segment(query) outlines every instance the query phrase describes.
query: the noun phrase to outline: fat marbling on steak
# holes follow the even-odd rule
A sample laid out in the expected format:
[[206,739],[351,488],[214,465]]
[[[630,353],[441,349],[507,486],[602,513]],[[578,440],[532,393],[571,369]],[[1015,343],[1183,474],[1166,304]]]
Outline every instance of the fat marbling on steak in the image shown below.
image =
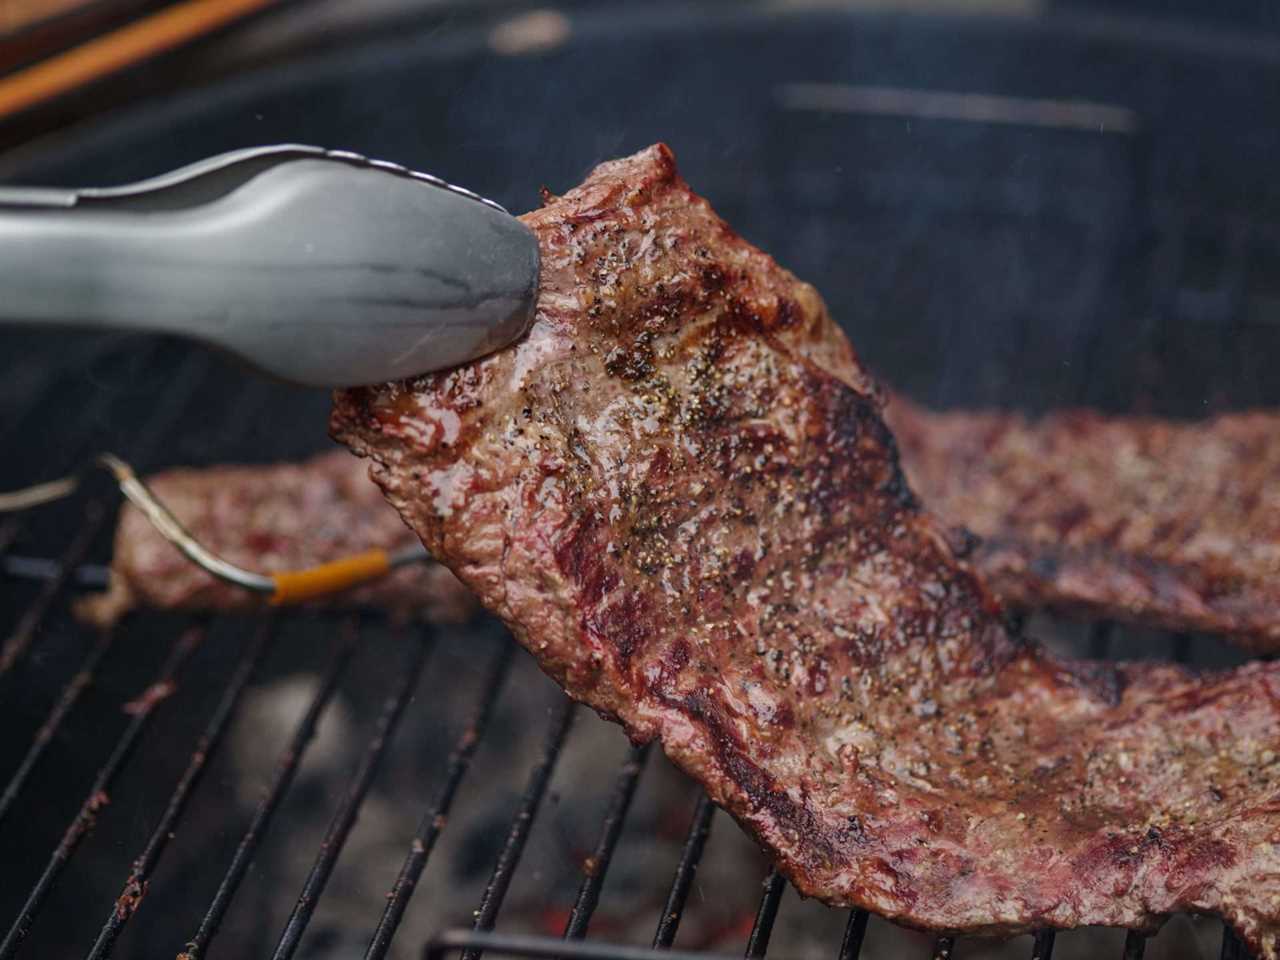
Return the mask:
[[944,525],[922,510],[903,478],[876,391],[815,292],[734,233],[678,176],[670,150],[658,146],[597,168],[582,185],[523,218],[541,242],[542,272],[536,323],[517,346],[447,373],[336,393],[331,432],[373,462],[373,477],[435,555],[468,584],[571,695],[620,722],[635,741],[660,740],[665,751],[758,839],[801,893],[932,929],[1000,934],[1086,924],[1152,927],[1173,910],[1223,914],[1253,947],[1275,960],[1280,909],[1280,665],[1260,664],[1202,679],[1174,666],[1060,662],[1010,632],[996,603],[956,554]]
[[895,394],[886,408],[886,418],[899,443],[908,480],[932,511],[980,536],[971,559],[990,588],[1012,609],[1050,607],[1175,629],[1218,632],[1256,650],[1280,650],[1280,415],[1263,411],[1226,414],[1196,423],[1137,416],[1108,417],[1094,411],[1066,410],[1035,420],[1004,411],[933,412]]
[[[146,479],[151,489],[203,545],[230,562],[264,574],[301,569],[374,548],[395,549],[413,542],[413,536],[396,513],[388,508],[361,460],[340,449],[298,464],[173,469]],[[117,523],[108,591],[81,599],[76,612],[85,621],[106,627],[135,607],[200,612],[230,612],[263,609],[267,598],[217,579],[194,564],[160,534],[137,508],[126,504]],[[463,619],[475,608],[474,598],[446,568],[434,563],[400,568],[383,578],[353,588],[323,601],[331,605],[382,607],[401,617],[414,616],[447,621]]]

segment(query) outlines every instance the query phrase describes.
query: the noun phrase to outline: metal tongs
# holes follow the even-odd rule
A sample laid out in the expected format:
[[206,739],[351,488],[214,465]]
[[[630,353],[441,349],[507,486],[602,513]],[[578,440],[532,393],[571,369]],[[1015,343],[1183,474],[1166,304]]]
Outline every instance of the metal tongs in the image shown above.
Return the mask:
[[[531,232],[496,203],[431,176],[351,153],[296,144],[234,151],[131,186],[86,189],[0,188],[0,322],[152,331],[191,337],[231,353],[267,374],[306,386],[343,387],[398,379],[462,364],[507,345],[522,336],[532,318],[539,271],[538,245]],[[332,592],[427,558],[419,544],[394,552],[371,550],[302,570],[264,574],[235,567],[200,544],[123,460],[106,453],[94,461],[111,472],[122,491],[166,539],[213,576],[287,605]],[[78,474],[0,496],[0,515],[70,496],[82,479]]]
[[234,151],[134,185],[74,190],[0,187],[0,322],[152,331],[191,337],[234,354],[262,372],[306,386],[340,387],[398,379],[464,363],[518,340],[532,319],[539,267],[537,243],[530,231],[496,203],[428,175],[352,153],[293,144]]
[[[102,453],[85,469],[103,467],[112,475],[120,491],[142,514],[154,529],[194,564],[221,581],[267,597],[271,605],[290,605],[321,597],[386,575],[398,568],[431,560],[423,545],[416,542],[394,550],[376,547],[302,568],[264,573],[237,566],[203,545],[126,461],[111,453]],[[84,478],[78,473],[11,492],[0,492],[0,517],[64,499],[77,492]],[[47,573],[49,561],[3,556],[0,572],[41,575]],[[106,586],[109,574],[97,569],[88,571],[90,580],[99,586]]]

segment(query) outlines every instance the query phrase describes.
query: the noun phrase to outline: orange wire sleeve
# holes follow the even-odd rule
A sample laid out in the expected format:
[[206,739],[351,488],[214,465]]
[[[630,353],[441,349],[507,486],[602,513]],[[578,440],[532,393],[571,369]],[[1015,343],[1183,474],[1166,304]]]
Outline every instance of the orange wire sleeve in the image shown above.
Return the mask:
[[270,601],[275,606],[291,605],[341,590],[386,574],[391,570],[390,554],[383,550],[371,550],[302,571],[281,572],[270,576],[276,587]]
[[0,79],[0,117],[18,112],[189,41],[255,11],[265,8],[278,0],[186,0],[155,13]]

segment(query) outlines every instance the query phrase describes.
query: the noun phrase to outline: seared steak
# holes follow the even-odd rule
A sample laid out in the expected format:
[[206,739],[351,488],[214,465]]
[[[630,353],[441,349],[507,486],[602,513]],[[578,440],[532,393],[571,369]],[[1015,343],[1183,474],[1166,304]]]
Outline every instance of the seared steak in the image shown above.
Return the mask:
[[[412,542],[412,534],[369,481],[362,461],[338,449],[301,464],[174,469],[146,479],[150,487],[202,544],[228,561],[263,574],[300,569],[373,548],[395,549]],[[267,598],[217,579],[202,570],[162,537],[136,508],[126,505],[117,525],[109,591],[82,599],[76,610],[81,618],[105,627],[136,606],[187,611],[235,611],[261,609]],[[400,568],[382,579],[358,586],[325,601],[332,605],[385,607],[397,615],[453,620],[464,618],[475,606],[473,597],[448,570],[434,563]]]
[[875,389],[814,291],[739,237],[678,177],[670,151],[661,146],[596,168],[583,185],[523,218],[540,239],[543,261],[538,318],[517,346],[451,372],[336,394],[331,432],[372,461],[374,478],[436,556],[470,585],[569,694],[622,723],[634,741],[654,740],[765,846],[800,892],[928,928],[1002,934],[1049,926],[1096,924],[1152,927],[1173,910],[1220,912],[1267,958],[1279,957],[1280,873],[1272,863],[1280,830],[1280,665],[1261,664],[1203,679],[1172,666],[1061,663],[1009,631],[997,604],[958,556],[944,525],[922,509],[904,480]]
[[1145,417],[1110,417],[1084,410],[1061,411],[1034,421],[1013,413],[990,411],[934,413],[895,395],[887,406],[887,420],[899,442],[907,478],[931,510],[983,538],[971,559],[988,585],[1011,608],[1051,607],[1174,629],[1218,632],[1260,651],[1280,649],[1280,416],[1265,412],[1229,414],[1190,424]]

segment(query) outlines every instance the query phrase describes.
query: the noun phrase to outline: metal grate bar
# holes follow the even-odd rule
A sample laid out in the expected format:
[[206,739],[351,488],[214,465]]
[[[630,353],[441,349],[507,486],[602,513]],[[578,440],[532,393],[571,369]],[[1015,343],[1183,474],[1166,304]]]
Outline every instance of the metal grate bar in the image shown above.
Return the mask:
[[433,804],[420,822],[399,874],[388,896],[388,902],[366,952],[366,960],[380,960],[386,955],[434,846],[443,829],[459,787],[469,769],[476,749],[488,726],[502,686],[506,680],[515,646],[506,641],[489,669],[475,710],[450,756],[444,782]]
[[424,629],[419,633],[407,663],[402,670],[402,679],[394,694],[386,700],[373,737],[370,741],[350,788],[335,813],[321,846],[315,862],[273,954],[274,960],[287,960],[294,955],[331,873],[350,833],[382,759],[416,687],[430,646],[429,631]]
[[0,650],[0,679],[8,674],[30,645],[36,631],[86,555],[104,521],[105,511],[101,505],[95,502],[86,507],[84,521],[59,560],[56,575],[42,585],[36,597],[26,609]]
[[181,960],[195,960],[204,954],[218,930],[281,801],[291,785],[303,757],[315,735],[320,717],[328,705],[356,650],[357,638],[354,631],[343,631],[343,637],[330,665],[278,762],[270,784],[261,799],[194,937],[180,956]]
[[1146,937],[1137,931],[1127,931],[1122,953],[1123,960],[1142,960],[1145,951]]
[[691,887],[709,835],[715,808],[705,792],[700,794],[672,884],[654,937],[653,948],[669,950],[675,939]]
[[132,706],[132,716],[115,748],[95,779],[84,802],[69,826],[0,946],[0,960],[8,960],[15,954],[58,877],[86,834],[92,830],[99,812],[110,802],[108,790],[136,748],[156,707],[174,687],[179,672],[202,639],[203,629],[195,628],[185,632],[167,656],[154,682],[147,687]]
[[749,960],[758,960],[765,956],[780,903],[787,881],[772,867],[764,882],[764,890],[753,927],[746,946],[745,957]]
[[[573,941],[541,936],[502,934],[461,929],[445,930],[430,940],[423,950],[423,960],[442,960],[445,955],[454,950],[462,949],[466,952],[486,950],[505,955],[547,959],[564,957],[568,960],[654,960],[651,948],[590,940]],[[733,955],[706,951],[683,951],[671,950],[664,953],[664,960],[738,960]]]
[[955,943],[955,937],[943,935],[936,938],[933,951],[933,960],[951,960],[951,958]]
[[856,960],[859,956],[864,941],[869,915],[866,910],[854,909],[850,914],[843,937],[839,955],[840,960]]
[[[101,499],[93,499],[86,505],[80,527],[61,559],[56,574],[45,583],[37,597],[21,617],[16,627],[0,650],[0,678],[4,677],[26,651],[35,633],[55,601],[62,593],[105,522],[108,513]],[[188,358],[169,381],[165,403],[157,404],[152,415],[141,428],[138,441],[134,446],[134,461],[143,464],[177,422],[208,372],[210,361],[208,353],[202,352]],[[93,437],[98,409],[94,407],[82,420],[83,441],[76,444],[78,450]],[[15,537],[21,523],[18,519],[11,535]]]
[[93,681],[95,673],[110,649],[117,634],[114,629],[99,633],[96,641],[77,672],[63,690],[49,714],[33,736],[31,745],[0,795],[0,826],[12,808],[32,772],[57,733],[66,717]]
[[1052,960],[1052,956],[1056,938],[1055,931],[1050,929],[1037,932],[1034,936],[1031,960]]
[[129,875],[88,956],[89,960],[101,960],[109,956],[118,937],[143,901],[151,877],[167,846],[192,794],[198,786],[207,767],[209,758],[217,751],[230,724],[231,717],[250,681],[265,657],[273,631],[270,621],[256,630],[195,746],[189,761],[143,851],[133,862]]
[[600,896],[601,889],[628,812],[650,752],[650,744],[638,747],[632,747],[618,774],[611,799],[595,849],[584,866],[584,876],[564,932],[565,939],[580,939],[584,937]]
[[[518,810],[482,897],[480,906],[476,913],[473,929],[479,932],[491,931],[525,846],[531,826],[546,792],[560,752],[574,717],[574,703],[565,696],[553,710],[540,757],[531,772]],[[481,954],[480,948],[469,948],[462,954],[462,960],[478,960]]]
[[1239,940],[1230,926],[1224,923],[1223,928],[1223,934],[1221,943],[1220,960],[1239,960],[1245,952]]

